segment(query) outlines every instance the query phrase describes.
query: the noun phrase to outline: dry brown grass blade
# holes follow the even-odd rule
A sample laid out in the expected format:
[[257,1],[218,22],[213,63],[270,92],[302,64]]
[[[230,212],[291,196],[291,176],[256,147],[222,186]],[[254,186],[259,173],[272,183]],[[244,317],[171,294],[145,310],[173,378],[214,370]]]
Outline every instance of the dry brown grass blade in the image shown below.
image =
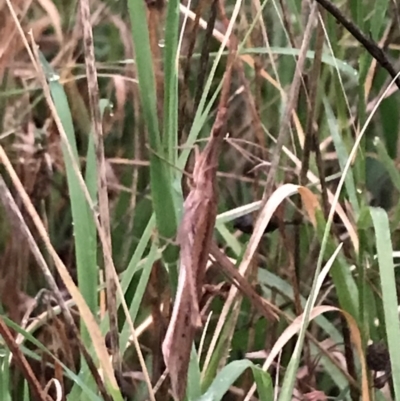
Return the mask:
[[107,188],[107,181],[106,166],[104,150],[102,120],[99,105],[99,93],[95,60],[93,40],[93,35],[90,18],[90,6],[88,0],[80,0],[80,14],[83,30],[85,54],[85,61],[87,76],[89,99],[94,135],[94,140],[96,153],[98,184],[99,212],[101,227],[104,231],[105,240],[107,243],[107,247],[102,247],[105,266],[105,271],[107,294],[107,306],[110,325],[110,343],[113,360],[114,369],[120,372],[121,368],[121,361],[119,349],[116,296],[116,284],[114,280],[114,274],[115,270],[110,252],[111,248],[110,218],[109,213],[109,206]]
[[4,322],[0,316],[0,334],[4,340],[7,346],[13,355],[14,359],[19,366],[25,378],[29,384],[32,391],[38,401],[50,401],[51,399],[43,390],[40,384],[21,350],[20,350],[7,326]]
[[197,157],[193,173],[193,186],[184,204],[184,213],[178,234],[178,241],[181,247],[180,258],[180,268],[177,292],[170,322],[162,347],[164,359],[171,378],[171,384],[174,395],[179,400],[183,400],[186,392],[186,380],[192,345],[196,328],[201,326],[201,320],[198,301],[200,296],[211,245],[217,210],[216,174],[220,149],[224,135],[227,116],[227,108],[233,65],[236,53],[232,50],[229,56],[228,65],[224,77],[223,87],[216,118],[212,130],[211,136],[203,152]]

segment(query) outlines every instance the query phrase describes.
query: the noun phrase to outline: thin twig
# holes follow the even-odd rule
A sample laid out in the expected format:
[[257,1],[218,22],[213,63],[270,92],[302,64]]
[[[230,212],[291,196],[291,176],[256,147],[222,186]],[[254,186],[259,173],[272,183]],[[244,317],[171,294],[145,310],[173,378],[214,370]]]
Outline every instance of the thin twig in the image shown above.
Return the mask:
[[397,87],[400,89],[400,79],[397,75],[397,73],[391,62],[388,59],[385,53],[374,40],[363,33],[357,25],[356,25],[341,12],[338,7],[328,0],[315,0],[341,23],[364,47],[370,54],[390,75],[394,81]]

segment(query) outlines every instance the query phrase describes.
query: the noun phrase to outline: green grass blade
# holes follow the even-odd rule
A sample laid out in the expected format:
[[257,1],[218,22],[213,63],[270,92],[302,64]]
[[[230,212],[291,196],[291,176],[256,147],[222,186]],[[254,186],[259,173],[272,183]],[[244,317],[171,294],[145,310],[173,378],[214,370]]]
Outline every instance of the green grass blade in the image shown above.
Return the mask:
[[157,99],[152,56],[151,51],[147,21],[145,2],[137,0],[128,0],[128,7],[132,31],[133,42],[135,46],[136,56],[135,62],[136,62],[141,102],[142,102],[143,112],[149,135],[149,141],[153,151],[157,151],[161,150],[161,143],[157,111]]
[[10,376],[10,366],[9,361],[10,353],[8,349],[1,349],[0,354],[0,399],[6,401],[11,401],[11,396],[9,392]]
[[[97,257],[96,253],[97,241],[95,225],[91,211],[72,165],[72,161],[68,151],[63,144],[62,149],[67,174],[68,188],[71,202],[75,247],[78,280],[79,288],[86,302],[93,313],[97,312],[98,305],[97,300],[97,285],[98,281],[97,262]],[[58,79],[59,77],[46,60],[42,54],[40,60],[44,71],[48,80],[52,97],[54,101],[57,111],[65,131],[76,162],[79,163],[78,151],[77,148],[73,123],[69,105],[64,89]]]
[[393,383],[396,400],[400,400],[400,349],[399,345],[400,331],[400,326],[398,314],[398,303],[394,265],[392,256],[393,252],[388,216],[386,212],[380,208],[370,208],[371,215],[375,231],[376,243],[378,258],[383,304],[385,319],[385,323],[388,346],[392,370]]
[[371,29],[370,33],[372,38],[376,41],[380,40],[379,35],[381,30],[384,25],[385,21],[386,14],[389,7],[389,0],[381,0],[375,3],[374,4],[374,9],[371,18]]
[[[147,285],[153,265],[156,260],[158,255],[157,250],[157,243],[153,242],[148,256],[145,264],[142,270],[139,282],[133,299],[129,307],[129,314],[133,322],[134,322],[137,316],[141,303],[144,293],[147,287]],[[126,349],[128,343],[128,339],[130,334],[130,328],[126,320],[120,336],[120,343],[122,349]]]
[[[165,155],[161,142],[158,120],[157,107],[157,97],[155,85],[154,72],[146,15],[145,2],[138,0],[128,0],[128,6],[132,31],[132,36],[136,54],[136,64],[139,81],[139,90],[144,118],[147,127],[150,147],[150,169],[152,198],[157,224],[161,237],[166,238],[173,238],[176,232],[177,224],[176,212],[171,189],[173,180],[169,172],[169,165],[167,169],[165,163],[162,159]],[[167,258],[170,260],[176,259],[176,251]]]
[[151,238],[152,232],[154,228],[155,220],[153,215],[143,233],[132,257],[126,269],[122,274],[121,287],[125,295],[132,280],[134,275],[138,269],[138,265],[146,249]]
[[[176,61],[178,42],[179,20],[179,1],[175,0],[169,0],[168,5],[165,32],[164,67],[164,131],[163,133],[165,142],[164,145],[167,150],[167,158],[171,166],[175,166],[177,158],[177,150],[178,140],[177,136],[178,128],[178,71]],[[175,171],[171,171],[171,176],[175,175]]]
[[178,75],[177,56],[178,44],[179,22],[179,0],[172,0],[168,2],[165,32],[164,65],[164,108],[163,131],[164,147],[166,151],[166,157],[170,165],[169,169],[172,182],[171,188],[176,214],[175,218],[177,222],[181,222],[183,202],[183,196],[181,184],[181,177],[176,167],[178,155],[178,111],[179,107],[178,90]]
[[197,400],[201,395],[201,375],[198,356],[195,348],[193,345],[190,359],[188,371],[187,388],[187,396],[189,400]]
[[[338,122],[335,117],[332,109],[327,97],[325,96],[323,100],[329,128],[331,136],[333,140],[337,154],[340,167],[343,173],[346,163],[348,159],[348,153],[345,144],[342,139],[339,132],[338,126]],[[345,184],[348,196],[354,211],[357,218],[361,210],[358,202],[355,184],[354,177],[352,170],[349,170],[345,178]]]
[[229,389],[232,384],[236,381],[245,370],[253,366],[252,362],[248,360],[241,360],[232,362],[227,365],[219,372],[210,386],[206,392],[198,401],[220,401]]
[[31,401],[29,387],[28,383],[25,379],[24,381],[24,385],[23,396],[23,400],[26,401]]

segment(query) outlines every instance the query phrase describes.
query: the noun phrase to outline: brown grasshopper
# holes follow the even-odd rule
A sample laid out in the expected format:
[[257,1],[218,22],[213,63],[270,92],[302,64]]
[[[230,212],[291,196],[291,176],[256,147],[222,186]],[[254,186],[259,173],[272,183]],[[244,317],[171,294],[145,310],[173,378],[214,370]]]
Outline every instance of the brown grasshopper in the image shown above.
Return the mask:
[[202,326],[199,307],[199,303],[206,267],[208,260],[217,212],[216,174],[219,150],[223,137],[223,128],[225,124],[227,109],[224,107],[219,109],[217,119],[213,127],[212,136],[202,153],[197,156],[193,173],[193,186],[184,203],[184,213],[177,237],[180,248],[180,268],[177,291],[173,310],[170,322],[162,348],[165,362],[170,374],[173,393],[180,400],[184,398],[186,387],[186,379],[192,344],[196,329]]

